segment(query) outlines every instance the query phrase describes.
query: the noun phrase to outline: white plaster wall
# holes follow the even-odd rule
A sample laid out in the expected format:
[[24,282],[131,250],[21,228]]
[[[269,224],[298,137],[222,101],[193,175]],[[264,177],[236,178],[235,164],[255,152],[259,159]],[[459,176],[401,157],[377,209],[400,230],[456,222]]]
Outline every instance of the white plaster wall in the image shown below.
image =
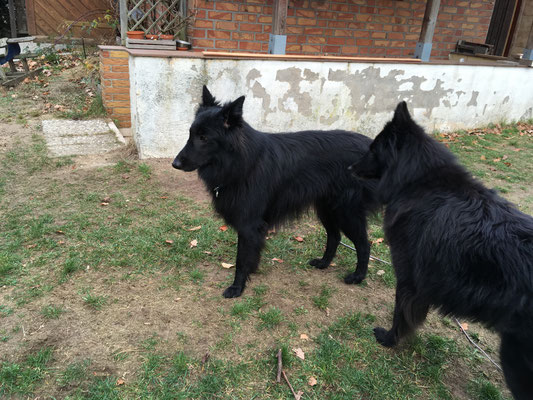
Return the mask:
[[354,130],[373,137],[378,134],[399,101],[406,100],[415,119],[430,132],[436,130],[468,129],[498,122],[533,118],[533,69],[490,66],[444,65],[430,64],[382,64],[329,62],[254,60],[208,60],[197,58],[172,58],[130,57],[130,76],[133,132],[141,157],[174,157],[185,144],[196,107],[200,99],[202,84],[207,84],[212,94],[220,100],[229,101],[245,94],[244,118],[257,129],[269,132],[279,132],[312,129],[343,129]]

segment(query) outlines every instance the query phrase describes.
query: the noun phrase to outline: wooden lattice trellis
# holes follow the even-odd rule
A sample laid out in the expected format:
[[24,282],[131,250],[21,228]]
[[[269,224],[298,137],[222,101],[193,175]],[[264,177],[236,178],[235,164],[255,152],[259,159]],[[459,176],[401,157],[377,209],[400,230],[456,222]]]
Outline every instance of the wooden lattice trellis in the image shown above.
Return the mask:
[[[187,24],[191,17],[188,13],[187,6],[187,0],[121,0],[121,23],[126,20],[126,31],[143,31],[147,34],[169,34],[176,38],[185,39]],[[127,10],[122,10],[123,5]]]

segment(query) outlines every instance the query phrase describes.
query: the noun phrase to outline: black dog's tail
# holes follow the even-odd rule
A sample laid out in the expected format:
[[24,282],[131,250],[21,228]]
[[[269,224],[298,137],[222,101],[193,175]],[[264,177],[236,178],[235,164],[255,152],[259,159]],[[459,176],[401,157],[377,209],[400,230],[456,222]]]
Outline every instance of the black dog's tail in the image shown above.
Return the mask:
[[513,333],[505,333],[501,334],[501,358],[503,370],[507,383],[513,395],[516,400],[528,400],[533,398],[533,344],[530,339],[523,338]]

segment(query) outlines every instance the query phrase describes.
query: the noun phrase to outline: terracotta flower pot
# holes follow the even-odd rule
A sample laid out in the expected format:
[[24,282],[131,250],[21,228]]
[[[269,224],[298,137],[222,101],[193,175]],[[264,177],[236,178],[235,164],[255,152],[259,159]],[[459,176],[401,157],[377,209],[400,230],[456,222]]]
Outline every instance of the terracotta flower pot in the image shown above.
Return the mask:
[[173,40],[174,38],[174,36],[169,34],[162,34],[158,37],[162,40]]
[[157,35],[151,34],[147,34],[146,36],[145,34],[146,39],[151,40],[156,40],[160,37]]
[[127,37],[131,39],[144,39],[144,32],[142,31],[128,31],[127,33]]

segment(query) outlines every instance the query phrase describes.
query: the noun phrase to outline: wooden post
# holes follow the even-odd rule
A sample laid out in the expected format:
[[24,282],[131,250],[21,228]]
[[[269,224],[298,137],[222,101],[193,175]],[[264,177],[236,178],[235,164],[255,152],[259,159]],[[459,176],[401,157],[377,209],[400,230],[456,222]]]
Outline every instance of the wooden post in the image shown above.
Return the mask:
[[120,0],[119,4],[120,10],[120,25],[121,41],[121,45],[125,47],[126,43],[127,31],[129,30],[128,25],[128,11],[127,0]]
[[429,61],[432,47],[432,42],[440,6],[440,0],[428,0],[426,6],[424,17],[419,40],[416,46],[414,56],[424,61]]
[[285,54],[286,44],[286,37],[285,33],[288,4],[288,0],[274,0],[273,23],[272,33],[270,34],[269,43],[269,54]]
[[533,23],[532,25],[529,34],[527,43],[524,49],[524,50],[522,58],[523,60],[527,60],[531,65],[531,61],[533,61]]
[[8,6],[10,22],[11,36],[13,38],[17,38],[16,16],[15,9],[14,0],[8,0]]

